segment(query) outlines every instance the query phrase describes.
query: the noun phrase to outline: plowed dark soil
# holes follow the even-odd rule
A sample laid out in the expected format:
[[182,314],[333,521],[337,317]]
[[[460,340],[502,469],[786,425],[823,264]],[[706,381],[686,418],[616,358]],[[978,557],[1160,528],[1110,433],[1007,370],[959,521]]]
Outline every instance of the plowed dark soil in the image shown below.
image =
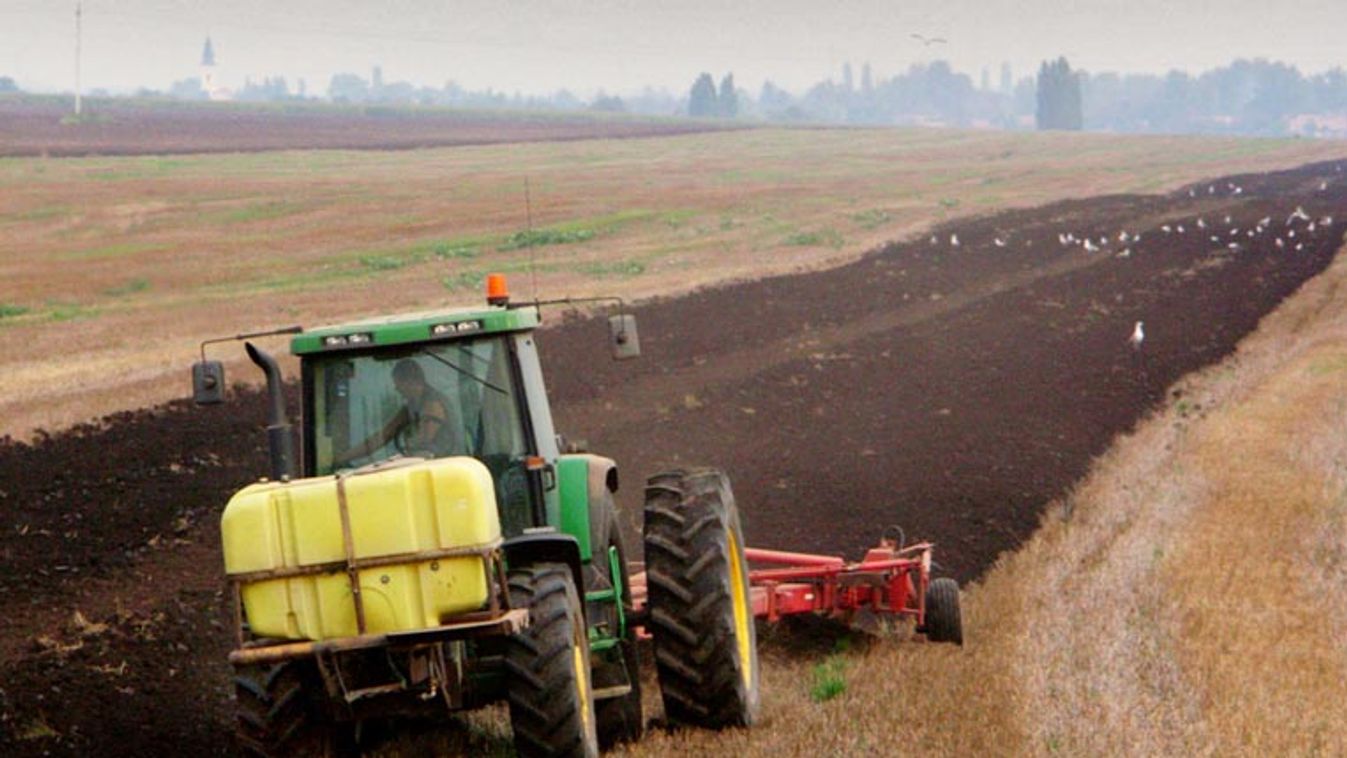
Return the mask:
[[[963,581],[975,577],[1032,531],[1046,503],[1064,494],[1117,434],[1133,426],[1179,376],[1226,356],[1269,310],[1329,262],[1341,244],[1347,212],[1347,174],[1333,163],[1273,174],[1232,178],[1169,195],[1095,198],[956,223],[929,240],[890,246],[839,269],[732,285],[637,307],[644,357],[638,362],[610,363],[600,322],[568,321],[541,336],[558,428],[622,463],[621,503],[634,515],[644,476],[663,467],[699,463],[723,466],[733,479],[751,544],[854,554],[896,523],[912,538],[935,540],[942,569]],[[227,407],[197,411],[181,403],[123,415],[29,444],[0,442],[0,752],[15,754],[227,754],[232,716],[226,656],[231,612],[222,595],[216,515],[231,491],[265,469],[260,397],[238,389]],[[1145,321],[1146,340],[1139,351],[1127,343],[1135,321]],[[1057,241],[1065,232],[1092,239],[1099,252]],[[1299,205],[1316,220],[1315,229],[1286,217]],[[1251,237],[1247,233],[1267,216],[1267,228]],[[1121,242],[1120,230],[1142,240]]]
[[0,98],[0,156],[149,155],[311,149],[388,150],[505,143],[665,136],[725,128],[711,123],[529,111],[500,112],[401,107],[334,107],[315,105],[269,106],[240,103],[198,103],[139,101],[120,99],[85,101],[90,119],[79,123],[68,122],[69,102],[46,98]]

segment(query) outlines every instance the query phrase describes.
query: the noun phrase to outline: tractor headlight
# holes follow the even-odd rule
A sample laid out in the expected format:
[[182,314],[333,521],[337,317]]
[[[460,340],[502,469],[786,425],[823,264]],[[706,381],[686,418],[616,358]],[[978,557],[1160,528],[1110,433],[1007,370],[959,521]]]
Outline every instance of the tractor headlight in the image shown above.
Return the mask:
[[478,320],[469,320],[460,322],[436,324],[431,329],[431,336],[446,336],[476,332],[482,330],[482,321]]

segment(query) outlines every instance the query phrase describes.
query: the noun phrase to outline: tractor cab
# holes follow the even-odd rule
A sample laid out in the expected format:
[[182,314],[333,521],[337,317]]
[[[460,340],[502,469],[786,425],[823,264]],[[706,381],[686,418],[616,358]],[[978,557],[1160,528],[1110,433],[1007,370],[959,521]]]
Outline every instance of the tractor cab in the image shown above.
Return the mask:
[[547,516],[558,508],[555,471],[558,449],[532,332],[539,322],[536,306],[513,309],[499,307],[428,313],[320,329],[295,336],[291,351],[301,358],[303,417],[301,440],[303,476],[314,477],[359,468],[397,457],[439,458],[465,456],[480,460],[493,475],[503,534],[513,537],[529,527],[557,522]]

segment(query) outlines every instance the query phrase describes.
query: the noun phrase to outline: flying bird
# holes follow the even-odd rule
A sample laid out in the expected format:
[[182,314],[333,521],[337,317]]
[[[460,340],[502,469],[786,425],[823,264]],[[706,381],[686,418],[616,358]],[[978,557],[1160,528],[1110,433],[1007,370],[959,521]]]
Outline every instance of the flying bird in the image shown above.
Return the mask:
[[1145,338],[1142,321],[1136,321],[1133,332],[1129,338],[1129,342],[1134,350],[1139,350]]
[[943,44],[947,42],[946,39],[938,37],[931,37],[929,38],[917,33],[911,33],[910,37],[917,40],[927,47],[934,44]]

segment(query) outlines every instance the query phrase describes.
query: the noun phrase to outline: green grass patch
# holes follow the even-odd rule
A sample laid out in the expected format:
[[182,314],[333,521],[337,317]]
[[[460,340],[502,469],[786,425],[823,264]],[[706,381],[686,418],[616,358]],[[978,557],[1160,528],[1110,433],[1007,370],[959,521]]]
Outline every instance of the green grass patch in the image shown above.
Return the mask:
[[78,303],[58,303],[51,303],[48,316],[51,321],[62,322],[78,320],[92,317],[98,315],[98,310]]
[[163,243],[127,242],[68,252],[58,257],[65,260],[92,260],[125,257],[151,252],[158,252],[169,248],[169,244]]
[[430,244],[429,251],[430,255],[438,260],[471,259],[476,258],[479,254],[478,246],[468,244],[455,244],[448,241],[437,241]]
[[372,271],[388,271],[400,269],[413,262],[407,258],[393,256],[371,255],[366,255],[359,258],[359,263],[364,267]]
[[469,270],[441,278],[442,287],[452,292],[480,289],[485,281],[486,273],[478,270]]
[[13,304],[0,302],[0,319],[12,318],[29,313],[31,309],[27,307]]
[[833,229],[824,229],[819,231],[809,232],[798,232],[790,235],[783,241],[785,245],[796,246],[827,246],[840,249],[844,242],[842,235]]
[[150,282],[144,278],[134,278],[119,286],[103,290],[103,294],[115,297],[128,295],[146,291],[150,288]]
[[596,233],[593,229],[580,228],[576,229],[567,229],[552,228],[548,229],[526,230],[516,232],[508,237],[502,244],[497,247],[498,251],[505,252],[534,247],[562,244],[571,244],[587,241],[595,237]]
[[881,209],[870,209],[852,215],[851,220],[858,225],[867,230],[874,229],[891,221],[892,217],[888,212]]
[[223,212],[217,216],[218,220],[226,224],[239,224],[270,220],[281,218],[302,212],[306,207],[302,204],[285,201],[269,201],[250,205],[245,207]]
[[812,682],[810,688],[810,698],[817,703],[821,703],[835,698],[845,692],[847,688],[846,677],[846,662],[840,654],[833,654],[820,663],[814,666],[812,673]]

